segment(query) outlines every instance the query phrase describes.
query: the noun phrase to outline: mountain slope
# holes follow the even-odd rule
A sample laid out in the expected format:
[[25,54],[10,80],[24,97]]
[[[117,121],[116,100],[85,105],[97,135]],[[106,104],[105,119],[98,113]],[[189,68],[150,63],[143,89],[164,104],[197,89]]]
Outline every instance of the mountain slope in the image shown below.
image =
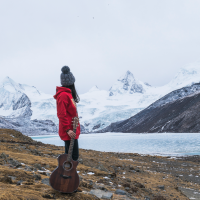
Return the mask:
[[136,80],[132,73],[129,71],[127,71],[124,76],[120,77],[117,81],[110,89],[109,96],[112,96],[118,94],[131,93],[129,94],[138,93],[143,93],[145,92],[145,88],[150,87],[150,85],[146,83],[145,85],[143,82]]
[[50,120],[30,120],[30,118],[21,117],[13,118],[6,118],[0,117],[0,128],[7,128],[16,130],[21,132],[25,135],[42,135],[57,134],[58,129],[57,128],[56,124],[54,123]]
[[109,126],[101,131],[99,132],[121,132],[140,133],[149,132],[147,133],[162,132],[183,132],[187,133],[192,132],[200,132],[200,83],[190,86],[182,88],[178,90],[172,92],[157,101],[139,113],[132,117],[126,120],[121,121],[116,123],[113,123]]
[[[31,87],[27,85],[18,84],[8,77],[6,77],[0,85],[0,128],[7,128],[14,129],[20,131],[24,134],[34,135],[47,134],[57,133],[57,127],[55,123],[48,119],[52,117],[46,118],[46,115],[43,120],[42,118],[41,112],[41,108],[39,112],[36,112],[36,108],[32,105],[37,103],[41,106],[43,104],[47,104],[48,99],[44,99],[48,95],[42,95],[35,87]],[[35,112],[41,116],[36,119],[30,120]],[[47,109],[51,106],[47,105]],[[53,117],[55,116],[53,113]]]
[[[13,117],[18,117],[22,116],[31,117],[32,120],[36,119],[41,120],[46,120],[46,119],[54,121],[55,123],[59,123],[56,115],[56,105],[55,101],[52,97],[52,95],[45,94],[37,90],[34,86],[30,86],[23,84],[19,84],[14,81],[11,78],[7,77],[0,83],[0,116]],[[27,113],[28,108],[29,109],[29,113]]]
[[[95,86],[86,93],[79,96],[81,100],[78,104],[78,109],[82,129],[85,132],[95,132],[103,129],[115,122],[124,120],[133,116],[167,94],[183,87],[190,86],[194,83],[200,83],[200,63],[195,63],[182,68],[179,72],[168,84],[160,87],[153,87],[148,84],[138,80],[134,76],[129,70],[113,84],[109,91],[102,90]],[[22,117],[26,118],[30,118],[30,120],[52,120],[57,126],[58,120],[56,110],[56,102],[52,95],[45,94],[35,88],[35,87],[17,83],[8,77],[6,77],[0,85],[0,116],[4,118],[16,118],[18,119]],[[171,97],[167,99],[163,99],[160,104],[168,103],[177,98],[177,94],[173,93]]]
[[195,83],[199,83],[200,81],[200,62],[197,62],[189,64],[184,67],[180,69],[176,76],[167,84],[168,87],[173,88],[173,90],[187,86],[189,86]]
[[[167,94],[183,87],[190,86],[191,84],[200,82],[200,63],[194,63],[180,69],[177,75],[167,84],[163,86],[159,87],[153,87],[148,84],[142,82],[137,80],[130,71],[127,71],[124,76],[120,77],[112,86],[109,91],[94,89],[94,88],[88,92],[82,95],[80,95],[81,99],[80,103],[78,105],[78,109],[82,124],[88,132],[97,132],[103,129],[111,124],[115,122],[124,120],[131,117],[136,114]],[[170,98],[166,99],[164,98],[160,103],[164,104],[178,98],[176,93],[171,93],[173,94]]]

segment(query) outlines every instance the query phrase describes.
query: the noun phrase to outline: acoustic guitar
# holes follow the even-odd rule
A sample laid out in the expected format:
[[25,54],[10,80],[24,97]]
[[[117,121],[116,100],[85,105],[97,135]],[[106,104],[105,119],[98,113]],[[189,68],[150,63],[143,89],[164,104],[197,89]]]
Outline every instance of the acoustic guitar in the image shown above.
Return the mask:
[[[71,138],[70,145],[68,152],[68,154],[63,154],[58,157],[58,166],[52,173],[49,180],[51,187],[56,190],[63,193],[72,193],[77,190],[77,189],[79,185],[79,177],[77,173],[76,168],[78,164],[78,161],[74,161],[72,158],[72,154],[74,145],[74,140],[75,139]],[[73,124],[73,131],[75,134],[79,123],[79,121],[78,117],[74,117],[72,122]]]

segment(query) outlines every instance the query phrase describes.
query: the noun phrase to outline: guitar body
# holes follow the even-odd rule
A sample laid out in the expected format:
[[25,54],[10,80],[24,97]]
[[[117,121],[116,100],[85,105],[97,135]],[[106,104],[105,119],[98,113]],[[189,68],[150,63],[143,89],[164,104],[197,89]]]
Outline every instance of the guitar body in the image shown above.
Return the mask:
[[50,177],[50,184],[52,188],[60,192],[65,193],[72,193],[78,188],[79,184],[79,175],[78,175],[76,170],[78,163],[78,161],[75,161],[71,159],[70,161],[67,161],[68,154],[63,154],[58,157],[58,166],[52,173]]

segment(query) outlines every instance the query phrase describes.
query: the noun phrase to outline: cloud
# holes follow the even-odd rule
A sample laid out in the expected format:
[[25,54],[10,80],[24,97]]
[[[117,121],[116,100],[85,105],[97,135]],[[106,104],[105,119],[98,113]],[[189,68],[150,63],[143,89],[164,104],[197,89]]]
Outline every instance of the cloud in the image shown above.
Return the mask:
[[101,89],[109,89],[119,76],[129,69],[139,79],[143,81],[148,82],[152,85],[162,85],[170,81],[178,71],[181,66],[199,59],[200,47],[200,29],[198,25],[200,16],[199,10],[200,6],[199,1],[192,0],[163,1],[153,0],[133,1],[107,0],[97,1],[87,0],[83,1],[79,0],[75,1],[61,0],[56,2],[52,0],[34,1],[19,0],[19,1],[9,0],[0,2],[0,22],[1,26],[0,41],[0,67],[1,71],[0,76],[1,81],[5,76],[9,76],[18,82],[36,86],[39,90],[49,93],[54,94],[56,85],[60,85],[60,70],[63,65],[68,65],[76,78],[76,83],[79,93],[83,93],[89,90],[93,85],[97,85]]

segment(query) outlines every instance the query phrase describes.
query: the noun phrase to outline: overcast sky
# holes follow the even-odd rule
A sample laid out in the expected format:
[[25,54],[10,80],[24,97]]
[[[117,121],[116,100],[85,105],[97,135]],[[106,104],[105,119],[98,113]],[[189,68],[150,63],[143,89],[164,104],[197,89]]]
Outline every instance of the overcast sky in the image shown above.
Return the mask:
[[60,84],[60,70],[62,66],[67,65],[69,66],[76,79],[76,86],[80,94],[88,91],[93,85],[97,85],[100,89],[104,89],[108,90],[117,79],[129,69],[137,79],[148,83],[154,86],[158,86],[166,84],[173,78],[180,68],[186,64],[199,60],[200,56],[200,0],[194,0],[94,0],[61,0],[57,1],[53,0],[0,0],[0,81],[6,76],[8,76],[17,82],[24,83],[35,86],[40,90],[46,93],[55,94],[55,87]]

